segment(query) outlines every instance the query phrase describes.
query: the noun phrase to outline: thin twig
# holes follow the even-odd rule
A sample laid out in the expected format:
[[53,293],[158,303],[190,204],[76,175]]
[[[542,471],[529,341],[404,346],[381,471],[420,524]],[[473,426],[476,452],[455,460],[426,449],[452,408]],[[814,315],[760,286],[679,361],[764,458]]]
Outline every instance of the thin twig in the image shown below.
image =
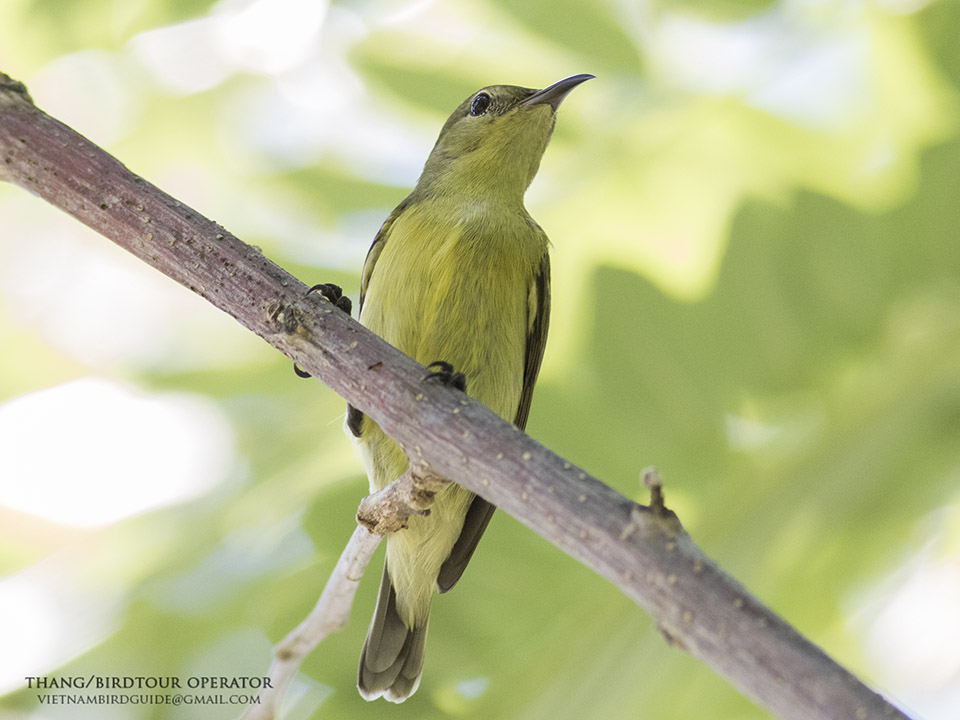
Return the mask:
[[403,529],[411,515],[428,513],[437,491],[449,482],[421,464],[417,473],[409,471],[383,489],[364,498],[361,502],[357,515],[358,523],[311,613],[274,648],[274,660],[269,672],[270,683],[257,697],[257,704],[250,704],[240,720],[274,720],[289,684],[310,652],[331,633],[341,630],[348,624],[354,596],[371,558],[385,534]]
[[269,672],[270,684],[259,693],[258,704],[250,704],[240,720],[273,720],[277,717],[281,702],[288,686],[305,658],[324,638],[346,626],[357,587],[382,537],[358,525],[352,535],[314,608],[309,615],[274,648],[275,657]]
[[361,501],[357,515],[358,522],[372,531],[382,535],[405,529],[408,518],[414,515],[428,513],[436,493],[450,481],[431,471],[428,467],[421,465],[416,471],[408,470],[404,475],[381,490],[366,497]]

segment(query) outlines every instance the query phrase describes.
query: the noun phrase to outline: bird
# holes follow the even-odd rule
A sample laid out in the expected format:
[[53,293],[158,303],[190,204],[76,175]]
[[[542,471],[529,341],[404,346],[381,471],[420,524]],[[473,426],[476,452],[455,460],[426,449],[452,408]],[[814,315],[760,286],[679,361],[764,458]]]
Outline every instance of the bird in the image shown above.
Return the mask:
[[[550,305],[550,267],[547,235],[525,209],[524,195],[535,176],[555,126],[557,110],[569,92],[594,76],[580,73],[539,90],[509,85],[492,85],[474,92],[455,109],[444,125],[413,190],[384,221],[370,248],[362,269],[359,322],[419,362],[440,367],[433,375],[469,391],[469,395],[521,429],[525,428],[546,342]],[[490,502],[451,482],[438,492],[429,514],[410,518],[406,528],[388,537],[385,563],[376,607],[360,657],[357,685],[362,698],[403,702],[418,689],[422,673],[429,617],[434,594],[448,592],[459,580],[495,510]],[[348,404],[345,429],[353,439],[368,476],[371,492],[381,489],[406,472],[408,460],[402,449],[369,417]]]

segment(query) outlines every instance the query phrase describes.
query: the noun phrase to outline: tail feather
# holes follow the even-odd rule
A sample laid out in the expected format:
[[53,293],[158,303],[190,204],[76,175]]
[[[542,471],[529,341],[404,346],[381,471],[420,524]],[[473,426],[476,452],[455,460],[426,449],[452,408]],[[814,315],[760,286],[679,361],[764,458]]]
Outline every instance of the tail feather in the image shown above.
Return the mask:
[[399,614],[396,605],[396,595],[385,564],[376,608],[361,655],[358,674],[358,690],[366,700],[374,700],[382,696],[389,701],[399,703],[414,693],[419,685],[423,664],[427,625],[408,629]]

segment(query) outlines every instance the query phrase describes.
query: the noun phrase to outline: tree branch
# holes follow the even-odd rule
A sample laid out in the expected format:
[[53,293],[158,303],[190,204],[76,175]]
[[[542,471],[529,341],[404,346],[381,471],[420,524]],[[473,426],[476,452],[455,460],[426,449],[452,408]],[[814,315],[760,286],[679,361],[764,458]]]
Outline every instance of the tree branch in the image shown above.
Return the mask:
[[111,156],[34,106],[22,86],[0,74],[0,176],[44,198],[224,310],[372,418],[416,460],[416,466],[452,480],[484,497],[573,557],[605,577],[653,616],[666,636],[728,678],[742,692],[783,719],[798,720],[901,718],[907,717],[833,661],[712,563],[690,538],[669,509],[641,507],[530,438],[480,404],[451,389],[422,383],[425,369],[316,295],[306,296],[306,286],[210,220],[136,176]]

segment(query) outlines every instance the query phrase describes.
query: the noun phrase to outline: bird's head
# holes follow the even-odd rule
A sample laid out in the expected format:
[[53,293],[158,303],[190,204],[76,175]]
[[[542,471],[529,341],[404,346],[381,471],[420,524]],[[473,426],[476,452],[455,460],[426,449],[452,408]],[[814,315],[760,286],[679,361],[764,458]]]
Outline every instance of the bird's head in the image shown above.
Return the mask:
[[492,194],[520,200],[535,175],[554,128],[557,109],[569,92],[583,82],[594,77],[587,73],[567,78],[541,90],[505,85],[490,86],[477,91],[462,102],[445,123],[425,166],[417,187],[423,193],[448,195],[464,193],[479,196]]

